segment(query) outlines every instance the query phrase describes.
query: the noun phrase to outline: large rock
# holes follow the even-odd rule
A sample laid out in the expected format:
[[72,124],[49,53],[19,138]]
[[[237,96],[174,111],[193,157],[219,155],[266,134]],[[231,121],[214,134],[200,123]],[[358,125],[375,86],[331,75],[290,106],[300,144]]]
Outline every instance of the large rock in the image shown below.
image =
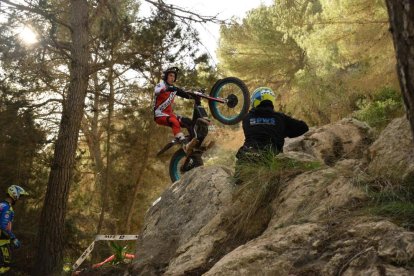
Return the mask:
[[404,116],[403,118],[394,119],[382,132],[379,137],[369,148],[368,156],[370,160],[368,171],[373,175],[394,179],[408,183],[414,183],[414,146],[413,139],[408,121]]
[[[132,268],[132,275],[154,275],[158,274],[171,275],[200,274],[207,271],[224,255],[242,243],[259,235],[265,230],[271,218],[271,204],[257,210],[255,215],[246,219],[243,215],[255,199],[258,192],[255,183],[249,187],[241,186],[235,186],[227,171],[220,167],[203,167],[185,174],[181,181],[175,183],[162,195],[160,200],[155,205],[149,209],[145,219],[145,228],[138,241],[137,257]],[[248,225],[244,232],[235,239],[234,225],[245,218]],[[306,155],[293,154],[298,161],[315,160]],[[299,169],[294,172],[289,172],[288,177],[294,177],[294,174],[299,174],[305,169]],[[239,240],[239,236],[243,236],[243,240]],[[289,157],[283,156],[284,160]]]
[[191,274],[200,275],[210,269],[221,255],[215,257],[215,253],[218,249],[218,245],[223,244],[228,238],[228,234],[223,225],[224,220],[223,216],[220,214],[216,216],[192,238],[186,243],[179,247],[176,252],[177,254],[172,258],[168,267],[164,275],[182,275]]
[[[413,260],[413,233],[408,232],[392,223],[385,221],[374,221],[369,217],[339,219],[336,224],[329,224],[322,222],[304,222],[277,228],[269,228],[264,234],[229,253],[213,266],[205,275],[311,275],[345,275],[349,276],[356,275],[414,275],[414,269],[409,265]],[[397,237],[393,241],[392,236]]]
[[201,167],[195,169],[184,175],[181,181],[175,183],[161,195],[161,199],[149,209],[145,219],[145,226],[143,231],[140,235],[137,244],[136,256],[138,256],[133,266],[134,273],[146,275],[158,275],[164,272],[170,261],[176,253],[176,250],[199,232],[221,209],[231,202],[231,192],[232,186],[225,180],[229,178],[229,172],[221,167]]
[[[272,201],[277,192],[272,193],[271,190],[276,191],[283,186],[285,182],[306,171],[307,169],[301,166],[296,166],[298,168],[287,171],[279,172],[281,173],[270,186],[261,186],[263,183],[252,182],[238,186],[233,186],[231,203],[223,207],[220,212],[191,239],[177,250],[177,254],[171,261],[164,275],[186,275],[190,274],[199,275],[207,271],[223,256],[248,240],[250,240],[262,234],[267,228],[272,215],[272,204],[265,204],[267,200]],[[286,153],[277,157],[282,162],[290,162],[295,161],[302,164],[302,162],[315,162],[314,158],[305,154]],[[255,204],[259,205],[258,208],[253,207]]]
[[277,198],[272,202],[273,215],[268,227],[280,228],[281,226],[288,225],[302,221],[309,221],[316,222],[338,213],[343,208],[350,208],[362,201],[366,200],[367,197],[364,191],[353,183],[353,179],[357,174],[355,173],[361,165],[356,160],[339,161],[335,167],[329,167],[304,173],[301,174],[286,184],[285,188],[281,191]]
[[[414,275],[414,270],[411,265],[414,261],[414,234],[383,218],[370,216],[360,208],[370,201],[359,181],[366,177],[367,162],[366,153],[371,140],[370,128],[355,120],[347,119],[339,122],[310,131],[306,136],[291,140],[286,146],[285,154],[278,156],[287,162],[293,157],[292,165],[310,161],[313,166],[290,169],[287,165],[284,171],[275,172],[260,170],[270,181],[265,185],[259,181],[263,179],[258,176],[256,182],[252,181],[236,186],[232,183],[230,170],[220,167],[207,167],[197,168],[188,173],[178,182],[174,183],[148,211],[145,221],[145,227],[138,240],[136,258],[129,275],[307,275]],[[393,130],[386,130],[382,135],[383,144],[376,142],[370,149],[371,163],[369,169],[373,172],[383,173],[388,168],[380,163],[381,155],[397,157],[387,151],[386,141]],[[403,140],[398,163],[405,171],[409,171],[411,154],[403,151],[407,141]],[[313,167],[314,160],[322,160],[326,165]]]
[[294,265],[294,262],[299,261],[305,257],[311,260],[317,252],[312,249],[312,244],[319,238],[326,235],[324,229],[318,225],[313,223],[306,223],[298,225],[293,225],[277,229],[267,233],[239,247],[224,257],[211,269],[204,275],[208,276],[213,275],[288,275]]
[[[323,263],[328,263],[329,258],[316,267],[307,271],[307,266],[317,259],[321,258],[321,248],[330,238],[330,226],[336,218],[342,216],[345,210],[350,210],[366,199],[366,195],[360,187],[354,185],[352,179],[355,172],[362,165],[356,160],[339,161],[335,167],[328,167],[303,173],[286,183],[281,191],[271,204],[273,210],[271,219],[262,235],[239,247],[225,256],[208,271],[205,275],[301,275],[306,272],[313,271],[317,275],[327,268]],[[335,270],[342,263],[335,263],[329,271]]]
[[323,126],[319,128],[314,128],[304,135],[297,138],[290,139],[286,139],[286,144],[284,148],[285,152],[293,151],[306,153],[311,155],[329,165],[333,165],[338,161],[342,159],[350,159],[362,157],[364,152],[371,143],[372,141],[372,132],[368,125],[352,118],[346,118],[334,123]]

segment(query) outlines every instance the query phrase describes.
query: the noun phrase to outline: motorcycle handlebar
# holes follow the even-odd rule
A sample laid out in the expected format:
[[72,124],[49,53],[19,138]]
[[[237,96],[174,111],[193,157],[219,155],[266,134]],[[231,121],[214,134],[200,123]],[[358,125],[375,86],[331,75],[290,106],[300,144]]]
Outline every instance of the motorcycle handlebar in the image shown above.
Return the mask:
[[214,101],[218,102],[225,103],[229,100],[221,98],[216,98],[208,95],[204,93],[205,91],[204,89],[200,89],[200,91],[184,91],[188,94],[194,97],[192,98],[197,101],[198,100],[199,102],[200,98],[204,98],[210,101]]

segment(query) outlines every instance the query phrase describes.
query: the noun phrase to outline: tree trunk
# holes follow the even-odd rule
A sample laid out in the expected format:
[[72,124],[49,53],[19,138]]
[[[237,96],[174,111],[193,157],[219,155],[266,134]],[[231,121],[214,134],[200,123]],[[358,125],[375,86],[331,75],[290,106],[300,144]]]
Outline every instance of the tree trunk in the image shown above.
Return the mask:
[[115,95],[113,71],[113,64],[110,65],[108,77],[109,89],[108,109],[107,126],[106,152],[106,162],[105,177],[102,186],[101,194],[102,202],[101,211],[98,225],[97,230],[97,234],[100,234],[103,226],[104,218],[109,199],[108,196],[108,190],[110,178],[111,162],[112,162],[111,157],[111,145],[112,123],[112,119],[114,107]]
[[141,183],[142,179],[145,169],[147,166],[149,156],[150,148],[150,144],[152,136],[152,131],[153,123],[150,122],[149,131],[148,135],[147,136],[147,142],[146,144],[144,156],[139,170],[137,176],[133,193],[132,200],[129,207],[127,217],[126,228],[125,226],[126,232],[124,233],[129,233],[131,228],[132,218],[135,210],[136,200],[138,193],[140,190]]
[[41,215],[38,237],[38,242],[37,257],[34,270],[35,275],[60,275],[62,270],[64,243],[65,217],[70,186],[73,176],[74,165],[80,126],[84,110],[84,104],[88,83],[88,61],[89,57],[88,40],[88,7],[87,0],[72,0],[70,6],[71,40],[72,38],[70,73],[70,80],[67,98],[64,103],[57,141],[56,141],[53,160],[50,173],[44,204]]
[[[93,75],[94,91],[93,114],[92,118],[85,118],[81,125],[90,153],[92,161],[95,163],[94,167],[95,185],[98,189],[102,189],[103,185],[104,178],[103,174],[105,170],[104,163],[102,155],[101,146],[101,131],[99,127],[99,111],[101,107],[100,103],[101,99],[100,94],[101,92],[99,86],[98,75],[96,71]],[[102,197],[100,201],[103,201]],[[99,226],[96,228],[99,229]],[[99,230],[96,231],[99,233]]]
[[406,110],[407,117],[410,123],[413,137],[414,139],[414,39],[413,41],[414,33],[414,2],[410,0],[386,0],[389,15],[389,19],[396,53],[397,63],[397,69],[402,93]]
[[91,131],[87,131],[87,127],[86,125],[84,133],[86,137],[89,149],[91,153],[91,156],[96,165],[95,172],[97,178],[96,183],[97,187],[100,187],[101,183],[100,179],[102,179],[102,175],[104,170],[104,164],[102,155],[101,150],[101,138],[100,140],[101,135],[99,127],[99,111],[101,107],[100,102],[100,94],[99,83],[97,73],[96,71],[93,78],[95,90],[93,109],[94,110],[92,119],[91,120]]

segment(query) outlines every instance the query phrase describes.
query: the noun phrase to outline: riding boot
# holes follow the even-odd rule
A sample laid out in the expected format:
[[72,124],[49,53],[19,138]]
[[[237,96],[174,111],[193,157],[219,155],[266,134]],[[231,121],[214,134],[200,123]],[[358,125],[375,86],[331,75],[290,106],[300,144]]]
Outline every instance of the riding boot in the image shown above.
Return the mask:
[[185,143],[186,142],[186,138],[184,134],[181,132],[180,132],[175,135],[175,139],[181,143]]

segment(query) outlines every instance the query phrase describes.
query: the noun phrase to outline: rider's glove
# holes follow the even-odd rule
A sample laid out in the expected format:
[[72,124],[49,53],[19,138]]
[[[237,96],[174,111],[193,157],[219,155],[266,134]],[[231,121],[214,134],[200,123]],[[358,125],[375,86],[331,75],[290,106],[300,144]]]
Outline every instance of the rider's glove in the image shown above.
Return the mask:
[[178,95],[184,98],[190,99],[191,98],[190,95],[189,95],[182,89],[178,87],[174,86],[168,86],[166,90],[168,92],[173,92],[173,91],[177,92]]
[[21,246],[21,242],[16,238],[14,238],[13,240],[12,238],[12,243],[15,249],[16,247],[16,249],[19,248]]
[[175,91],[177,91],[179,93],[184,93],[186,92],[182,89],[178,87],[175,87]]
[[168,92],[178,91],[176,89],[178,88],[174,86],[168,86],[166,90]]
[[175,91],[181,93],[185,92],[184,91],[184,90],[178,87],[174,86],[168,86],[166,90],[167,92],[171,92]]

